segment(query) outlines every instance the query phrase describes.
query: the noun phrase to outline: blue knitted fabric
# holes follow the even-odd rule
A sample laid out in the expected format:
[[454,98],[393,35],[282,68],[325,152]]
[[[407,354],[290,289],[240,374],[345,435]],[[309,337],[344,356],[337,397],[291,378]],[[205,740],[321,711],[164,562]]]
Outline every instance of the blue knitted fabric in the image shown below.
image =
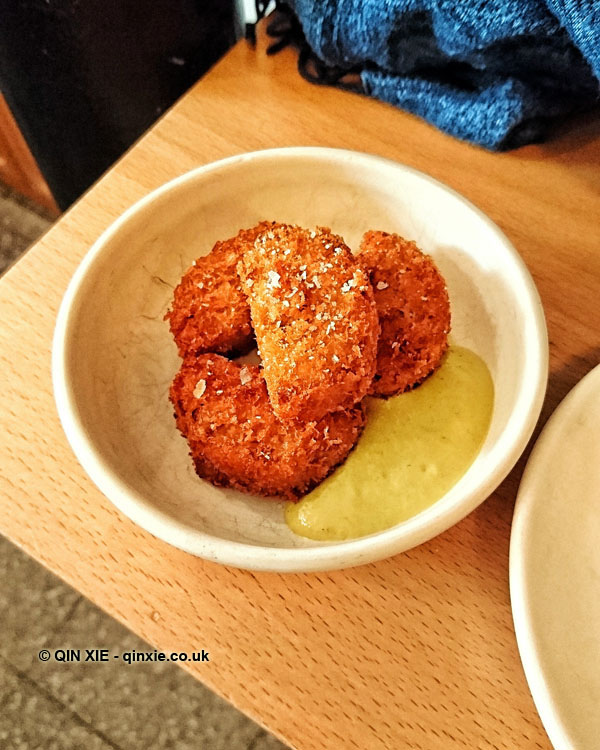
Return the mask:
[[495,150],[511,148],[541,139],[552,121],[567,114],[592,107],[600,98],[600,0],[318,0],[285,0],[298,17],[311,50],[327,65],[359,71],[365,92],[423,117],[445,132]]

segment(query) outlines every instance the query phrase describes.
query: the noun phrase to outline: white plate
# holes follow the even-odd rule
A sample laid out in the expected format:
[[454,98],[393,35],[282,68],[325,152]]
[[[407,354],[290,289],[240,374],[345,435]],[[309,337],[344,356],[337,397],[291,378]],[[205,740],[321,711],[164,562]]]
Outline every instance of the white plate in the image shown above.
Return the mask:
[[517,640],[528,683],[545,728],[556,750],[598,750],[600,746],[600,365],[587,375],[562,402],[545,427],[531,455],[519,489],[512,529],[510,549],[510,589]]

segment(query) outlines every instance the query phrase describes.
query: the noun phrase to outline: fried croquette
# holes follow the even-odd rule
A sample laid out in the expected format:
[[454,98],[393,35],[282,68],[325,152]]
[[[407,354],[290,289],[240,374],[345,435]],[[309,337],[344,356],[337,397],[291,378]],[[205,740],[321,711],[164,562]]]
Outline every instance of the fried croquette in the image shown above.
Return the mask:
[[405,391],[419,384],[438,367],[447,348],[451,319],[449,300],[445,282],[431,257],[422,253],[414,242],[407,241],[398,235],[377,231],[369,231],[363,236],[358,257],[367,271],[373,288],[381,328],[377,356],[377,371],[371,387],[371,395],[388,396]]
[[242,292],[236,268],[246,245],[253,242],[257,234],[270,226],[271,222],[264,222],[252,228],[240,231],[235,237],[216,243],[208,255],[198,258],[186,272],[175,290],[171,309],[166,315],[181,358],[189,353],[198,354],[209,352],[228,354],[242,354],[250,350],[255,343],[250,318],[250,311],[246,297]]
[[375,372],[379,326],[373,291],[366,274],[342,239],[325,228],[310,231],[293,225],[276,224],[258,235],[253,245],[246,250],[238,267],[243,289],[248,296],[254,330],[264,369],[264,376],[274,412],[282,419],[298,418],[314,420],[337,408],[346,409],[360,401],[368,391]]
[[198,357],[191,355],[185,359],[171,386],[170,398],[174,406],[177,426],[188,442],[197,474],[216,485],[233,487],[246,492],[268,496],[280,496],[294,501],[322,480],[345,458],[357,441],[364,425],[364,413],[361,406],[328,414],[318,421],[279,420],[272,410],[264,380],[257,365],[240,365],[216,354],[205,354]]

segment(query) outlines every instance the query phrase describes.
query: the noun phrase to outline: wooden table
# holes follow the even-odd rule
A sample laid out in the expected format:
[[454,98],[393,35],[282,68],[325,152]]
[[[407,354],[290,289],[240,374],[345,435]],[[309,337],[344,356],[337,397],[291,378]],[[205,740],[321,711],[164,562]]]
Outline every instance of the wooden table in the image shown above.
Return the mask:
[[161,183],[200,164],[243,151],[289,145],[337,146],[377,153],[424,170],[464,194],[500,225],[522,254],[540,290],[548,320],[551,345],[551,375],[544,419],[573,385],[600,359],[600,257],[598,223],[600,216],[600,126],[591,119],[547,144],[494,155],[446,137],[416,118],[366,98],[308,84],[297,75],[292,50],[268,59],[262,39],[256,51],[243,41],[202,80],[87,193],[0,282],[1,435],[2,464],[0,529],[15,543],[153,645],[163,650],[210,650],[211,663],[186,666],[197,677],[294,747],[310,750],[349,748],[400,750],[550,748],[525,682],[515,642],[508,592],[508,549],[512,510],[522,463],[488,501],[457,526],[421,547],[380,563],[327,574],[293,575],[258,574],[222,567],[194,558],[150,536],[121,515],[92,484],[74,458],[55,414],[50,373],[50,351],[55,315],[69,278],[96,237],[127,207]]

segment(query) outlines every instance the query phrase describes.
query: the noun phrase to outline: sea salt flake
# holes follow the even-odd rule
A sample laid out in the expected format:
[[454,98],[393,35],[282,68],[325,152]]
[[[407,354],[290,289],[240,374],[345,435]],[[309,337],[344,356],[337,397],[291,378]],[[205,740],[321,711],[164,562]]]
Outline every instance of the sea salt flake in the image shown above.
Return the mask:
[[333,354],[332,359],[334,363],[338,363],[340,361],[338,356],[335,354]]
[[204,379],[200,379],[197,383],[193,391],[193,396],[197,399],[201,398],[204,393],[206,389],[206,382]]
[[249,371],[247,367],[243,367],[240,371],[240,379],[241,385],[245,385],[251,381],[252,379],[251,373]]
[[276,288],[280,287],[280,275],[275,271],[268,271],[268,281],[267,283],[270,288]]
[[321,285],[319,280],[317,276],[313,276],[312,282],[317,289],[321,288]]
[[383,290],[389,287],[389,285],[385,282],[381,281],[377,283],[377,290]]

